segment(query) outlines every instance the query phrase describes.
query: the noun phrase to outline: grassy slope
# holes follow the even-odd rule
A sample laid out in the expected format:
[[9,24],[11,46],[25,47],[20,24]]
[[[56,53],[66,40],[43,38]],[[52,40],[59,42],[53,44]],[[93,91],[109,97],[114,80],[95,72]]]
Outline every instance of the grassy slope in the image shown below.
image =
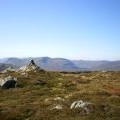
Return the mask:
[[[21,77],[19,74],[15,73],[8,73],[14,76],[18,76],[19,78],[18,87],[14,89],[4,90],[0,90],[0,119],[3,120],[37,120],[119,120],[120,118],[120,72],[95,72],[71,73],[67,73],[47,72],[41,72],[37,73],[31,73],[26,77]],[[71,110],[69,109],[71,104],[74,100],[78,100],[89,101],[93,103],[94,103],[94,107],[90,114],[86,116],[85,112],[81,109]],[[63,110],[51,110],[55,104],[63,104],[64,106]],[[37,79],[45,80],[47,84],[43,85],[37,85],[36,82]],[[56,101],[53,99],[57,97],[60,97],[65,99],[65,101]]]

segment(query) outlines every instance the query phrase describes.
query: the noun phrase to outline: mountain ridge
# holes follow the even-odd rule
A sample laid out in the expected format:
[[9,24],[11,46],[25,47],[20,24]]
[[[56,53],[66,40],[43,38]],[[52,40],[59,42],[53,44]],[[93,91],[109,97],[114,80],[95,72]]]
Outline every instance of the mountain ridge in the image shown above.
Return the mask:
[[13,67],[16,66],[19,68],[26,65],[27,64],[28,64],[31,59],[34,59],[35,63],[42,68],[46,70],[53,71],[86,71],[84,70],[91,71],[99,71],[104,70],[113,71],[111,70],[115,71],[118,70],[119,72],[120,68],[120,60],[113,61],[103,60],[92,60],[94,61],[90,60],[71,60],[64,58],[59,58],[43,57],[36,57],[20,58],[10,57],[12,58],[0,59],[1,66],[3,64],[12,65]]

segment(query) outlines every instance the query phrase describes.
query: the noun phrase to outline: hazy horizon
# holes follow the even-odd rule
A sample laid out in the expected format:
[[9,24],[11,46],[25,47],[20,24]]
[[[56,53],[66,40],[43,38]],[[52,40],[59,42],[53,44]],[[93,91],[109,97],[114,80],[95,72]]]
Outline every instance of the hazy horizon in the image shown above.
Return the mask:
[[0,60],[5,59],[13,58],[24,59],[29,59],[27,58],[31,59],[34,58],[32,59],[37,58],[42,58],[46,57],[54,59],[58,58],[62,59],[75,60],[88,61],[120,61],[120,59],[115,59],[111,60],[107,59],[73,59],[67,58],[63,57],[65,58],[61,57],[57,57],[43,56],[39,56],[33,57],[27,56],[29,57],[25,56],[27,57],[18,57],[13,56],[9,57],[0,57]]
[[54,58],[61,58],[83,60],[120,60],[120,0],[33,0],[0,0],[0,14],[1,18],[0,21],[1,25],[0,34],[0,58],[16,57],[20,58],[29,57],[33,57],[46,56]]

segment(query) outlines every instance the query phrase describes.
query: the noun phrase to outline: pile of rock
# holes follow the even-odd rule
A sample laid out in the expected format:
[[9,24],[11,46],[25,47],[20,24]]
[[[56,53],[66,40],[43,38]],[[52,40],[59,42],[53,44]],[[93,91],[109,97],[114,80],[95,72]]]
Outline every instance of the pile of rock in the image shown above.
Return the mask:
[[26,72],[32,72],[30,71],[34,72],[42,70],[40,67],[35,64],[34,60],[31,60],[29,64],[20,68],[20,69],[17,71],[22,73],[23,71],[23,73]]

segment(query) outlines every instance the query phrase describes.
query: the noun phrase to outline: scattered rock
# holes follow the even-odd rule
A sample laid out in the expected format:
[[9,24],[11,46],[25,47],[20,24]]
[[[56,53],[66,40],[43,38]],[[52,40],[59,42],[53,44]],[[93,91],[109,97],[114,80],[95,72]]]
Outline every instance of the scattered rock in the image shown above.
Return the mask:
[[87,115],[88,113],[89,115],[90,111],[89,105],[93,104],[89,102],[84,102],[81,100],[78,101],[76,101],[72,103],[70,109],[81,108],[83,108],[85,111]]
[[36,84],[39,85],[45,85],[47,83],[45,81],[41,80],[36,80]]
[[69,94],[64,97],[67,99],[68,99],[73,96],[73,94]]
[[47,98],[46,97],[45,102],[48,102],[49,100],[49,98]]
[[57,109],[58,110],[62,110],[63,108],[63,106],[59,104],[60,105],[56,105],[56,106],[52,108],[52,110]]
[[57,97],[53,99],[56,101],[66,101],[64,99],[60,97]]

